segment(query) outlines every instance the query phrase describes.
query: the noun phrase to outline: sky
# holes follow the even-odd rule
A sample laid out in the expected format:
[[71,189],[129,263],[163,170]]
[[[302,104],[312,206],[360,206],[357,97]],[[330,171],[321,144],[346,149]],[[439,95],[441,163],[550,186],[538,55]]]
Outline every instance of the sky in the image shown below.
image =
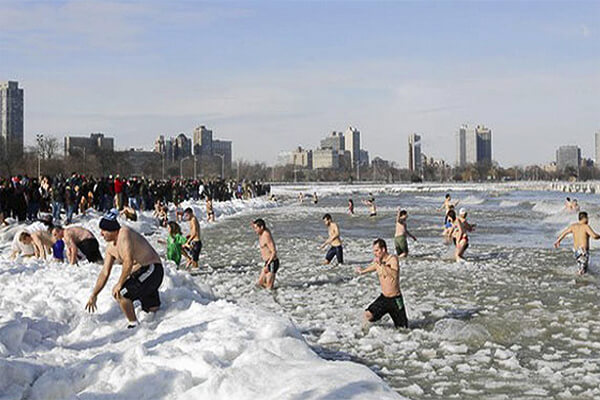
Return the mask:
[[483,124],[492,129],[494,160],[505,166],[552,162],[558,145],[578,144],[584,156],[594,158],[594,133],[600,130],[600,1],[363,1],[233,1],[207,2],[185,1],[0,1],[0,81],[17,80],[25,91],[25,144],[33,144],[38,133],[61,137],[101,132],[114,137],[116,148],[151,148],[158,135],[190,134],[200,124],[212,129],[215,137],[233,141],[234,159],[274,163],[279,152],[300,146],[315,149],[323,137],[352,125],[360,130],[363,149],[406,167],[408,134],[421,133],[425,155],[456,161],[456,132],[461,124]]

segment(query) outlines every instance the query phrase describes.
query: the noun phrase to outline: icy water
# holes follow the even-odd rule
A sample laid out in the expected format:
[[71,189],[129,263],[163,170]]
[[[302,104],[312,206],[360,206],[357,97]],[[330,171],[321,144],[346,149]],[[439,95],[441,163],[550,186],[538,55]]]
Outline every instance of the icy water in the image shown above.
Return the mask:
[[[256,305],[288,317],[295,323],[311,346],[326,359],[351,360],[368,365],[401,394],[414,399],[453,398],[467,399],[600,398],[600,316],[598,270],[593,264],[592,271],[587,277],[576,277],[570,240],[565,240],[560,250],[553,249],[552,244],[561,229],[577,217],[562,210],[565,194],[548,192],[500,191],[454,191],[451,195],[469,210],[469,220],[478,226],[471,236],[466,266],[451,262],[451,250],[440,240],[442,216],[436,209],[441,205],[444,192],[425,192],[376,194],[379,216],[370,219],[367,208],[360,204],[366,193],[338,194],[334,191],[314,205],[310,201],[298,205],[292,189],[279,207],[230,218],[203,231],[203,264],[208,268],[194,279],[212,286],[216,295],[239,303]],[[362,311],[381,293],[376,275],[356,277],[355,266],[366,266],[372,258],[371,242],[376,237],[385,237],[391,249],[395,214],[398,205],[409,210],[409,228],[419,241],[410,243],[411,257],[401,263],[401,284],[411,328],[407,330],[395,330],[388,316],[365,332],[361,326]],[[263,216],[273,233],[282,265],[273,294],[254,288],[260,260],[256,237],[249,224],[250,219]],[[339,224],[344,244],[345,265],[321,266],[325,252],[317,248],[327,235],[320,217],[328,211]],[[600,227],[600,210],[594,195],[578,195],[582,208],[590,212],[593,227]],[[349,196],[355,200],[356,216],[346,215],[346,207]],[[592,243],[592,265],[597,258],[600,246]]]

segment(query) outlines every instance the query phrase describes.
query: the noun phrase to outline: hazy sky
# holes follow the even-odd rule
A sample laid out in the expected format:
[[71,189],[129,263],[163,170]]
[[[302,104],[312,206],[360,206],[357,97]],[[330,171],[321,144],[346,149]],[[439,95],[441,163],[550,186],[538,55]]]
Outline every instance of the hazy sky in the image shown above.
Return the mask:
[[314,148],[324,136],[352,125],[361,130],[363,147],[375,155],[406,165],[407,134],[416,132],[423,134],[423,153],[455,162],[455,133],[461,123],[483,123],[493,130],[493,157],[504,166],[552,161],[558,144],[580,144],[584,156],[593,157],[594,132],[600,130],[600,1],[438,2],[320,2],[210,2],[174,1],[116,2],[98,1],[0,1],[0,80],[18,80],[25,91],[25,142],[32,144],[36,133],[85,135],[99,131],[115,137],[116,147],[151,147],[157,135],[191,134],[195,126],[203,124],[214,130],[215,137],[233,140],[234,158],[274,162],[278,152],[300,146]]

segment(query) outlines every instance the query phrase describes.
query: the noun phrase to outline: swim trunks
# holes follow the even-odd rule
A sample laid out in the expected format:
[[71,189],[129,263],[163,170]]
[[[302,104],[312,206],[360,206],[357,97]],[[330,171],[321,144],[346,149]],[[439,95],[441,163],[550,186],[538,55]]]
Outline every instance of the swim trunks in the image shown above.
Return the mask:
[[335,255],[339,264],[343,264],[343,250],[342,245],[338,246],[332,246],[328,251],[326,255],[326,260],[330,263]]
[[408,248],[408,244],[406,236],[402,235],[404,236],[397,236],[394,238],[394,242],[397,255],[406,254],[408,254],[409,249]]
[[577,264],[578,268],[578,272],[582,274],[587,272],[589,265],[589,251],[585,249],[581,248],[575,250],[575,257]]
[[76,243],[77,248],[85,255],[87,260],[94,263],[103,261],[103,258],[99,250],[99,245],[98,241],[94,238],[88,238]]
[[54,243],[52,247],[53,255],[54,258],[61,261],[64,261],[64,242],[61,238]]
[[197,262],[202,248],[202,242],[199,240],[195,240],[197,241],[193,241],[190,243],[191,247],[191,257],[194,262]]
[[164,273],[162,264],[157,263],[146,266],[143,266],[130,275],[124,284],[120,291],[121,296],[125,297],[133,301],[138,300],[141,302],[142,308],[145,312],[149,312],[151,308],[160,306],[160,299],[158,290],[162,282]]
[[372,213],[371,212],[370,217],[373,217],[377,215],[377,213]]
[[274,259],[268,265],[268,271],[271,273],[277,273],[278,270],[280,266],[280,263],[278,259]]
[[389,314],[393,321],[395,327],[397,328],[401,327],[408,328],[408,321],[404,305],[402,294],[394,297],[387,297],[381,294],[367,309],[372,315],[371,323],[380,320],[385,314]]

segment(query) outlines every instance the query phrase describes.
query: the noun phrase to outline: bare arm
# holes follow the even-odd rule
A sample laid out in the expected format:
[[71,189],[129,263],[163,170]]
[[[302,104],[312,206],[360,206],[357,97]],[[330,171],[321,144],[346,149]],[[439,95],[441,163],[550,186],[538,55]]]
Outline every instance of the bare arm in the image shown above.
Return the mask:
[[559,247],[561,242],[567,235],[572,233],[572,227],[570,226],[564,230],[559,236],[554,244],[554,247],[557,248]]
[[85,307],[86,311],[92,312],[96,311],[96,302],[97,296],[102,290],[106,284],[107,280],[110,275],[115,258],[107,251],[103,267],[97,279],[93,292],[88,301]]
[[68,233],[64,235],[64,241],[67,248],[67,256],[68,260],[71,265],[77,264],[77,249],[75,244],[73,241],[71,236]]
[[32,239],[34,246],[35,249],[37,249],[37,257],[42,259],[45,260],[46,258],[46,250],[45,246],[42,242],[41,238],[36,233],[32,234]]
[[356,267],[355,271],[360,275],[361,275],[372,272],[377,270],[378,265],[375,261],[371,264],[363,269],[359,267]]
[[588,225],[587,227],[587,231],[590,236],[594,239],[596,240],[600,239],[600,235],[597,233]]

